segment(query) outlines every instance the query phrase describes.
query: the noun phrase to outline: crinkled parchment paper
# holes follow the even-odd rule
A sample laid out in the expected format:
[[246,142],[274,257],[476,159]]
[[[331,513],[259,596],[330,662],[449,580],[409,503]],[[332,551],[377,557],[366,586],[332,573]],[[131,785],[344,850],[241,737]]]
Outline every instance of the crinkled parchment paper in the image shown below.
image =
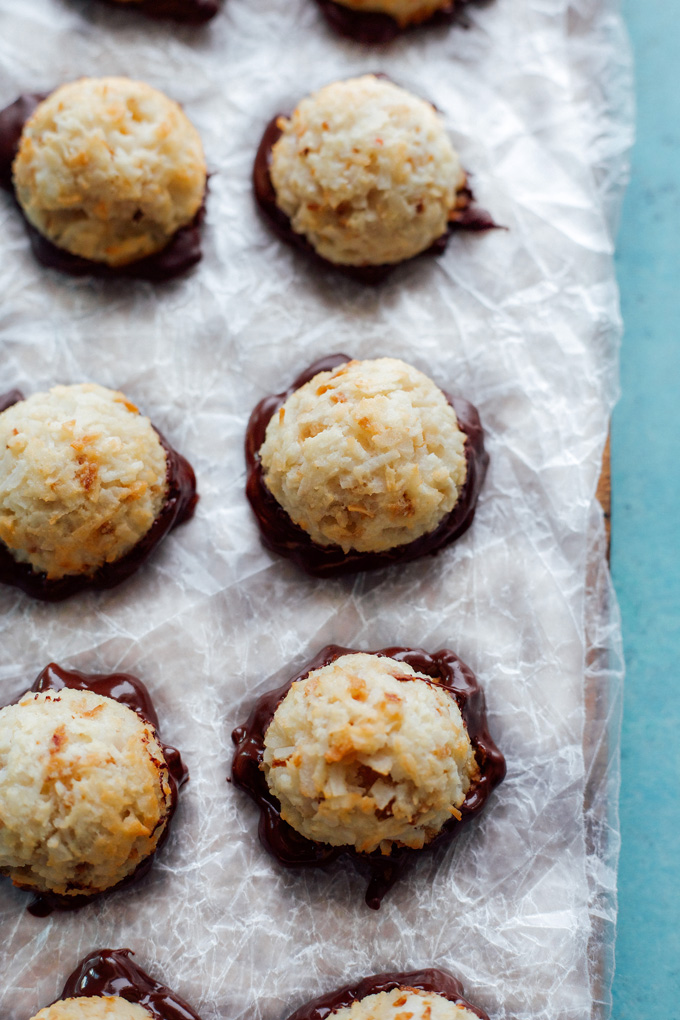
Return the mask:
[[[42,606],[7,588],[0,591],[0,689],[4,699],[26,687],[49,660],[89,671],[127,670],[143,678],[156,698],[164,738],[181,748],[191,772],[169,842],[146,881],[78,911],[36,920],[25,911],[27,897],[0,881],[0,1015],[24,1020],[53,999],[76,962],[92,948],[130,946],[140,961],[192,1003],[206,1018],[279,1020],[310,997],[368,973],[436,964],[450,968],[494,1019],[578,1020],[606,1016],[615,897],[618,698],[622,674],[618,624],[605,564],[602,519],[593,497],[617,381],[618,309],[611,250],[631,139],[630,58],[614,0],[503,0],[470,10],[471,27],[413,34],[378,52],[333,37],[311,0],[228,0],[222,14],[206,29],[172,28],[83,0],[0,0],[0,103],[83,74],[125,74],[145,79],[180,100],[202,133],[211,172],[204,261],[188,278],[164,287],[70,279],[38,267],[29,252],[23,225],[8,199],[0,199],[0,279],[3,388],[36,389],[89,379],[124,390],[196,466],[201,498],[195,520],[173,532],[148,567],[120,589]],[[254,699],[330,641],[368,650],[394,644],[453,647],[486,685],[492,733],[507,757],[509,775],[480,818],[446,854],[422,861],[376,914],[363,905],[364,882],[349,868],[308,874],[283,872],[258,845],[253,803],[225,782],[232,750],[230,734]],[[472,530],[445,553],[407,567],[335,582],[309,580],[263,550],[244,497],[243,434],[249,411],[262,394],[282,388],[313,359],[338,349],[359,357],[396,354],[477,403],[487,430],[492,463]],[[509,230],[453,238],[444,257],[407,265],[377,291],[313,270],[267,232],[252,207],[249,170],[260,134],[269,117],[324,81],[378,68],[439,105],[470,172],[478,199]]]

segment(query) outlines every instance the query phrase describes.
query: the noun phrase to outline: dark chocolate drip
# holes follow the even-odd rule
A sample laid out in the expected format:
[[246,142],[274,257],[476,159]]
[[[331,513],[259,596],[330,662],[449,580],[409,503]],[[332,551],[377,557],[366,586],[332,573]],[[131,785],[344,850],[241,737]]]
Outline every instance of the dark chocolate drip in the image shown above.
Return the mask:
[[[334,269],[363,284],[377,285],[387,278],[401,263],[377,265],[353,266],[336,264],[320,255],[303,234],[294,231],[289,218],[277,205],[275,192],[270,173],[272,148],[282,133],[277,123],[279,118],[288,114],[277,114],[267,125],[258,148],[253,169],[253,185],[256,202],[266,222],[281,240],[302,252],[316,264]],[[457,192],[456,208],[452,211],[446,232],[425,251],[411,258],[417,258],[423,255],[440,255],[446,249],[450,235],[457,230],[479,231],[498,228],[489,213],[475,206],[473,194],[467,184]],[[376,77],[387,77],[379,73]]]
[[103,0],[110,6],[128,11],[136,11],[152,19],[163,20],[167,19],[187,24],[202,24],[212,19],[219,12],[221,5],[220,0],[139,0],[139,2],[120,2],[120,0]]
[[393,991],[396,988],[413,989],[437,994],[468,1010],[482,1020],[489,1020],[488,1015],[480,1008],[471,1004],[465,999],[461,983],[448,972],[437,967],[423,970],[408,972],[390,972],[373,975],[324,995],[304,1005],[287,1018],[287,1020],[326,1020],[333,1013],[341,1009],[351,1007],[353,1003],[360,1001],[370,995]]
[[130,949],[103,949],[92,953],[81,961],[67,980],[61,995],[61,999],[98,996],[115,996],[140,1005],[147,1009],[156,1020],[200,1020],[199,1016],[186,1002],[170,989],[154,979],[131,960],[129,956],[134,955]]
[[231,775],[235,784],[246,792],[260,808],[259,838],[265,849],[287,867],[320,867],[346,855],[369,874],[369,882],[365,898],[369,908],[378,909],[385,894],[401,876],[405,868],[422,854],[450,842],[467,822],[481,811],[493,790],[505,776],[505,760],[488,732],[484,693],[471,669],[453,652],[447,649],[431,654],[421,649],[390,647],[370,654],[386,656],[406,663],[416,671],[431,677],[456,700],[474,750],[479,772],[459,809],[460,819],[453,817],[422,850],[396,846],[387,857],[378,851],[365,855],[348,846],[337,847],[307,839],[281,819],[279,801],[270,792],[261,766],[264,750],[264,737],[276,709],[295,681],[347,654],[352,654],[357,650],[331,645],[325,648],[294,677],[280,688],[266,693],[256,703],[246,723],[233,731],[232,738],[237,748],[233,758]]
[[23,393],[19,389],[14,389],[0,395],[0,413],[6,410],[10,407],[24,399]]
[[[45,237],[28,221],[15,197],[17,207],[23,218],[34,255],[42,265],[75,276],[91,275],[101,278],[131,278],[157,282],[168,281],[186,272],[201,259],[201,228],[205,215],[205,199],[191,222],[177,230],[165,247],[160,251],[125,265],[116,267],[75,255],[55,245]],[[13,103],[0,111],[0,185],[13,194],[12,165],[17,152],[24,124],[47,94],[23,94]]]
[[[65,688],[89,691],[116,701],[133,710],[140,718],[154,727],[168,770],[168,781],[171,791],[171,802],[165,827],[153,852],[139,864],[133,872],[111,888],[97,893],[68,896],[47,892],[36,892],[32,887],[25,887],[35,895],[27,910],[35,916],[45,917],[55,909],[69,910],[77,908],[104,894],[136,882],[150,870],[155,854],[161,849],[169,834],[171,821],[177,806],[179,790],[189,777],[188,770],[183,762],[179,750],[161,741],[157,715],[147,688],[138,678],[126,673],[104,674],[86,674],[76,670],[67,670],[55,663],[51,663],[42,670],[28,692],[41,693],[48,691],[59,691]],[[21,700],[23,693],[13,703]]]
[[456,504],[436,529],[410,542],[382,552],[344,552],[339,545],[322,546],[315,543],[305,531],[294,523],[266,486],[259,454],[270,419],[292,393],[322,371],[330,371],[351,359],[339,353],[317,361],[301,374],[285,392],[266,397],[254,408],[246,432],[245,448],[247,471],[246,494],[260,527],[262,542],[269,550],[292,559],[305,572],[318,577],[329,577],[409,562],[424,555],[436,552],[462,535],[472,523],[480,490],[486,474],[489,458],[485,450],[483,430],[476,408],[465,399],[444,394],[456,413],[459,427],[466,437],[465,449],[467,475]]
[[[50,580],[46,574],[35,572],[30,564],[16,561],[7,547],[0,541],[0,582],[18,587],[28,595],[41,600],[55,602],[87,589],[104,590],[117,586],[133,574],[145,561],[170,530],[191,518],[198,500],[195,475],[189,462],[170,446],[162,434],[156,429],[160,441],[166,453],[166,474],[168,490],[164,505],[149,530],[130,551],[118,560],[103,565],[92,574],[73,574]],[[0,412],[25,398],[17,389],[0,396]]]
[[453,0],[422,21],[401,26],[396,19],[386,13],[373,11],[356,10],[345,6],[332,0],[315,0],[330,26],[339,34],[365,45],[386,45],[401,35],[425,27],[436,27],[448,25],[454,22],[464,23],[460,10],[473,0]]
[[5,108],[0,110],[0,186],[13,193],[12,170],[12,164],[16,155],[24,125],[33,113],[38,105],[47,97],[48,93],[28,93],[20,96],[11,104]]
[[134,711],[143,721],[151,724],[158,733],[159,721],[149,691],[139,679],[130,674],[123,673],[105,674],[86,674],[76,670],[67,670],[52,661],[43,669],[29,691],[36,693],[43,693],[49,691],[59,691],[65,688],[91,692],[111,699]]
[[506,230],[508,228],[496,224],[488,211],[474,204],[474,196],[472,191],[467,185],[458,191],[456,207],[449,216],[449,233],[459,230],[464,230],[472,232],[482,232],[493,229]]

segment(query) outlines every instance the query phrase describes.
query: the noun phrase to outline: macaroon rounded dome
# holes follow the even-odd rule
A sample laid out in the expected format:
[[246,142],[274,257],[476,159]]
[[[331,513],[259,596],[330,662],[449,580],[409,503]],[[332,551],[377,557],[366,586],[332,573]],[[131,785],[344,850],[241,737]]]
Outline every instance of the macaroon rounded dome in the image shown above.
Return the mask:
[[122,393],[91,383],[56,387],[45,393],[38,393],[16,403],[0,414],[0,539],[14,559],[53,580],[74,574],[92,575],[99,567],[124,557],[149,530],[164,504],[167,487],[166,453],[154,427]]
[[59,87],[38,105],[24,126],[13,166],[13,180],[16,196],[27,220],[50,242],[73,255],[119,268],[162,250],[180,228],[191,223],[205,200],[206,164],[198,133],[177,103],[145,83],[122,77],[83,78]]
[[340,846],[353,846],[358,852],[390,854],[393,845],[421,849],[457,812],[479,771],[472,745],[455,699],[445,689],[404,662],[366,652],[345,655],[294,683],[275,711],[264,738],[263,769],[270,792],[280,801],[282,819],[309,840]]
[[290,517],[318,546],[334,545],[363,552],[386,550],[410,542],[435,529],[456,504],[467,475],[464,433],[460,430],[455,412],[444,393],[422,372],[396,358],[344,362],[332,371],[322,371],[290,395],[278,412],[272,416],[259,452],[266,487]]
[[4,807],[0,829],[0,871],[21,887],[65,897],[94,894],[109,889],[131,875],[155,850],[172,813],[173,798],[168,767],[154,728],[129,707],[91,691],[65,689],[40,693],[28,692],[21,700],[0,710],[0,799]]
[[384,78],[368,75],[330,84],[301,101],[290,118],[282,116],[276,121],[281,135],[272,147],[269,171],[279,209],[289,218],[293,231],[304,236],[319,256],[338,265],[361,267],[394,264],[421,253],[446,234],[459,191],[465,187],[466,177],[438,111],[430,104]]

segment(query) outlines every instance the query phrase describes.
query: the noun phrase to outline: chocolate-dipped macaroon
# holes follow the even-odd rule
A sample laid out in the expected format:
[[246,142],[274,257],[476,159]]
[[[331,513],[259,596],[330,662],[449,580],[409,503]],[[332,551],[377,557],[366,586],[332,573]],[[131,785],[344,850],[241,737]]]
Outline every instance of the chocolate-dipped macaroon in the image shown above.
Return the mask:
[[42,917],[55,907],[68,909],[82,905],[95,896],[142,877],[149,870],[154,855],[166,839],[177,802],[178,789],[189,777],[178,751],[160,741],[157,716],[145,684],[129,674],[86,674],[50,663],[27,692],[14,703],[0,709],[0,871],[19,887],[35,894],[29,911]]
[[470,526],[488,463],[477,409],[463,399],[448,396],[420,371],[393,357],[353,362],[344,355],[334,355],[313,364],[284,392],[261,400],[251,415],[246,437],[247,494],[260,528],[264,546],[289,558],[311,575],[326,577],[405,562],[436,551],[460,536]]
[[416,1020],[489,1020],[487,1012],[465,1000],[461,983],[447,971],[436,967],[419,971],[382,973],[368,977],[321,996],[297,1009],[287,1020],[324,1020],[331,1017],[335,1020],[398,1020],[406,1017]]
[[154,427],[123,394],[92,383],[56,387],[25,399],[15,390],[0,399],[0,582],[15,585],[36,598],[57,601],[85,588],[107,589],[131,576],[171,528],[191,517],[197,500],[194,473],[187,461],[172,449]]
[[480,811],[505,774],[505,760],[488,733],[483,692],[472,672],[452,651],[444,650],[432,655],[420,649],[390,648],[368,653],[328,645],[285,685],[260,697],[246,723],[232,733],[237,747],[232,766],[232,780],[252,797],[261,809],[259,836],[265,848],[287,867],[321,866],[347,855],[370,873],[365,902],[375,910],[408,863],[422,853],[452,840],[466,822]]
[[446,132],[444,121],[433,106],[383,77],[370,74],[326,86],[300,102],[291,116],[279,115],[268,125],[259,148],[254,169],[255,197],[267,221],[280,237],[326,265],[330,265],[365,283],[379,283],[399,263],[426,252],[442,253],[452,229],[484,230],[495,226],[488,214],[473,207],[467,177]]
[[185,1000],[147,973],[129,958],[134,953],[129,949],[103,949],[92,953],[82,960],[67,980],[59,1000],[38,1012],[31,1020],[200,1020],[199,1016]]
[[163,281],[186,271],[200,259],[200,225],[203,217],[207,175],[200,136],[177,103],[147,84],[122,77],[84,78],[63,85],[47,96],[24,96],[0,113],[0,181],[12,189],[26,221],[33,251],[43,264],[76,275],[129,276]]
[[463,22],[463,9],[472,0],[315,0],[330,26],[341,35],[367,45],[379,45],[389,43],[402,34],[422,27],[447,25],[455,21]]

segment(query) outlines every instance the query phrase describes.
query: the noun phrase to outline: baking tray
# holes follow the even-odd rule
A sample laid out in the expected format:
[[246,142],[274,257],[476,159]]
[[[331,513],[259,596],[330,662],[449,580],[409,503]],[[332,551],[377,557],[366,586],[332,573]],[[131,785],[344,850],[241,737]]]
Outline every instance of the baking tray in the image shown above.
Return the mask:
[[[615,910],[617,707],[622,675],[619,629],[606,566],[603,520],[594,496],[617,382],[618,303],[612,263],[613,238],[632,136],[630,61],[617,5],[609,0],[506,0],[470,10],[471,27],[420,33],[372,52],[332,37],[310,0],[249,4],[236,0],[206,29],[175,29],[81,0],[34,0],[22,7],[0,0],[0,103],[82,74],[120,73],[144,78],[180,100],[202,133],[211,172],[204,261],[188,279],[163,288],[66,279],[35,265],[12,203],[0,203],[0,331],[5,386],[32,391],[87,378],[124,390],[195,465],[202,497],[195,520],[175,532],[144,571],[123,588],[46,607],[8,590],[0,591],[0,689],[8,696],[27,686],[50,658],[82,670],[130,670],[149,684],[159,711],[164,738],[183,749],[191,774],[169,843],[145,883],[75,913],[38,921],[25,913],[25,896],[0,882],[0,1013],[27,1017],[54,997],[79,958],[100,945],[132,946],[141,965],[165,979],[209,1020],[250,1015],[277,1020],[310,997],[366,973],[439,964],[460,976],[468,995],[495,1019],[607,1016]],[[348,870],[299,877],[276,869],[255,841],[256,810],[226,784],[232,732],[257,696],[330,642],[368,648],[399,644],[454,648],[485,683],[493,735],[508,757],[509,776],[486,813],[445,856],[422,864],[378,912],[366,911],[360,879]],[[316,357],[340,349],[359,357],[393,354],[410,361],[478,405],[487,431],[492,465],[474,526],[451,550],[426,562],[331,584],[306,579],[262,550],[243,495],[242,440],[248,413],[264,393],[279,390]],[[457,240],[442,258],[413,264],[376,291],[316,273],[268,234],[252,205],[248,179],[259,134],[273,113],[324,81],[376,69],[438,102],[481,200],[508,231]]]

